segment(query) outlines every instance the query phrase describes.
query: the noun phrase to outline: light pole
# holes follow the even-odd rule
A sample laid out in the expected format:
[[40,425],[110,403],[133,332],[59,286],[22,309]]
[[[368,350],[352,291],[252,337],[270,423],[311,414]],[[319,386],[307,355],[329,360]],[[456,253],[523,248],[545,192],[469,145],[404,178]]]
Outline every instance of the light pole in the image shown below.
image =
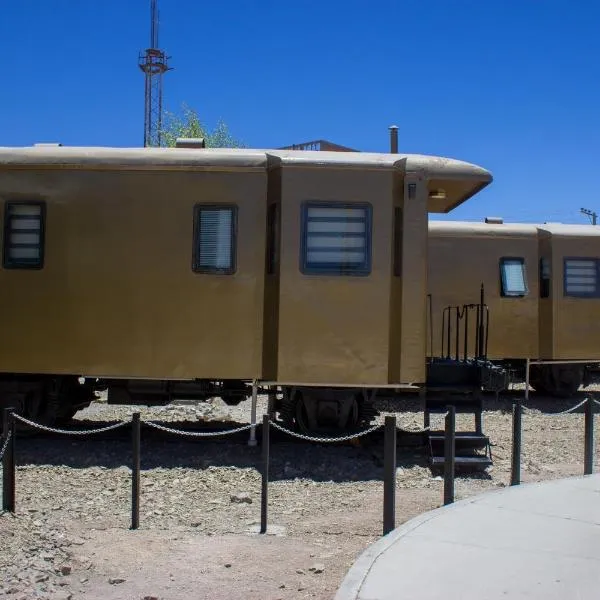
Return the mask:
[[598,214],[594,211],[585,208],[581,208],[580,211],[591,219],[592,223],[592,225],[596,225],[597,224],[597,220]]

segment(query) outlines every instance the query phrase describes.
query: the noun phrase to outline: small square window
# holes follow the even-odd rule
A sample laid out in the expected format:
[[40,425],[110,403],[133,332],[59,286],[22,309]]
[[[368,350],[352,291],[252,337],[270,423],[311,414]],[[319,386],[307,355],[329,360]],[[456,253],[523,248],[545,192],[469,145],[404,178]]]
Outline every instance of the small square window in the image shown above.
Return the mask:
[[526,278],[524,258],[502,258],[500,262],[502,296],[507,297],[523,297],[528,293]]
[[7,202],[5,209],[3,264],[5,268],[26,269],[39,269],[43,267],[44,249],[44,227],[45,207],[42,202]]
[[599,283],[599,263],[598,259],[581,258],[568,258],[564,260],[564,292],[565,296],[578,297],[596,297],[600,296]]
[[302,272],[309,274],[356,275],[367,275],[370,271],[371,217],[371,206],[363,203],[349,204],[309,202],[303,208],[302,261]]
[[235,272],[235,237],[237,212],[236,207],[219,205],[215,206],[197,205],[195,209],[194,228],[194,243],[193,270],[200,273],[217,274],[231,274]]

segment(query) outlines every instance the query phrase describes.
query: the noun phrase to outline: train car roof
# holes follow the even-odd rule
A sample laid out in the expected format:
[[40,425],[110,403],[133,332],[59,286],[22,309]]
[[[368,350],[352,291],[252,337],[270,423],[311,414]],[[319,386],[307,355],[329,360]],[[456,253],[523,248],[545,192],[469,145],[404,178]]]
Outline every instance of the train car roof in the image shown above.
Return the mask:
[[582,224],[545,223],[537,226],[542,231],[552,235],[552,236],[565,237],[600,237],[600,225]]
[[21,168],[42,168],[140,170],[218,170],[263,169],[279,165],[290,167],[377,170],[396,170],[402,174],[413,173],[427,177],[430,192],[429,207],[430,212],[446,213],[464,202],[493,181],[490,171],[471,163],[449,158],[417,154],[404,154],[263,149],[169,148],[70,147],[49,144],[29,147],[0,147],[0,169]]
[[429,220],[429,231],[435,235],[451,237],[455,236],[466,237],[492,236],[521,237],[536,236],[539,231],[553,236],[570,237],[600,237],[600,225],[578,224],[546,223],[541,224],[531,223],[488,223],[482,222]]
[[536,224],[512,223],[505,223],[493,224],[481,222],[459,221],[443,221],[429,220],[429,231],[435,235],[446,237],[477,237],[481,236],[488,237],[535,237],[538,230]]

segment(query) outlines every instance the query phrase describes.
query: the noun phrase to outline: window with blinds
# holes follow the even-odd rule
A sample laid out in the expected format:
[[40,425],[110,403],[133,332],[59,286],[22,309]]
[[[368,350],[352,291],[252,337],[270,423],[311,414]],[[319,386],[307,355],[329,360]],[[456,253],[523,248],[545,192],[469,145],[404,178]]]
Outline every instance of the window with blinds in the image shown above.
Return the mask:
[[37,269],[42,268],[44,255],[44,220],[45,212],[43,203],[39,202],[8,202],[5,207],[4,242],[3,263],[5,268],[15,268],[24,269],[28,268]]
[[302,263],[303,272],[309,274],[332,274],[336,275],[355,274],[365,275],[370,272],[371,250],[371,206],[367,204],[306,203],[303,208]]
[[522,297],[526,295],[528,291],[526,279],[525,262],[523,258],[502,258],[500,262],[501,286],[502,296],[507,297]]
[[193,266],[195,272],[217,274],[232,274],[235,270],[235,238],[237,210],[232,206],[206,206],[198,205],[195,209],[195,216],[194,255]]
[[568,258],[564,260],[564,292],[565,296],[581,297],[596,297],[600,296],[599,281],[599,260],[586,258]]

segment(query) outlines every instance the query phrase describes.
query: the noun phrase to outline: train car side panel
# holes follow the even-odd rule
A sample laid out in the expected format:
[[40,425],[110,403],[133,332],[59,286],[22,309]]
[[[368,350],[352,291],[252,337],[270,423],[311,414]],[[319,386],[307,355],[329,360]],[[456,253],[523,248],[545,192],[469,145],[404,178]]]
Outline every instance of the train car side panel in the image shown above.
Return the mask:
[[600,360],[600,275],[600,228],[589,226],[548,225],[543,228],[550,232],[552,239],[553,256],[551,276],[552,280],[552,300],[555,328],[553,334],[553,360]]
[[[278,377],[280,381],[300,381],[308,383],[385,384],[388,378],[390,287],[393,199],[393,171],[387,170],[326,169],[283,165],[282,177],[282,213],[281,286],[279,310]],[[337,270],[336,262],[348,256],[346,268]]]
[[[227,172],[96,169],[4,169],[0,182],[5,246],[20,224],[10,212],[13,202],[42,201],[45,207],[43,265],[39,270],[6,264],[0,272],[0,308],[3,343],[0,350],[1,371],[59,374],[71,373],[105,377],[182,378],[245,378],[262,376],[262,350],[266,199],[266,167]],[[194,269],[195,242],[197,246],[198,210],[203,210],[205,252]],[[211,252],[229,253],[227,243],[214,250],[231,231],[234,239],[233,260],[211,257]],[[209,223],[217,214],[223,230],[219,234]],[[232,213],[218,212],[219,207],[232,207]],[[210,264],[225,267],[216,273]],[[10,250],[17,258],[22,251]]]
[[[480,285],[484,284],[485,302],[489,308],[489,326],[488,359],[524,358],[538,355],[538,279],[537,275],[538,253],[536,230],[533,226],[516,226],[472,224],[457,222],[429,222],[429,289],[432,299],[433,356],[446,356],[446,348],[442,347],[443,311],[446,306],[460,306],[471,303],[478,304],[480,296]],[[468,352],[472,355],[475,345],[474,321],[472,319],[468,339]],[[454,315],[451,317],[451,355],[456,351]],[[459,350],[462,357],[464,349],[464,340],[459,338]],[[524,282],[526,290],[518,289]]]

